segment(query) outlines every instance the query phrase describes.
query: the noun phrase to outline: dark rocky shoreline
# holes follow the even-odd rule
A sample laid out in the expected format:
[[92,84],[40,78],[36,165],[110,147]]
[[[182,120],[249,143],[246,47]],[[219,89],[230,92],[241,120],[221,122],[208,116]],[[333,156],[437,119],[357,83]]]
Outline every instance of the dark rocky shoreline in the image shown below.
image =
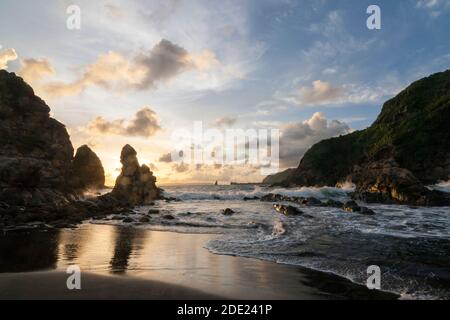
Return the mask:
[[64,125],[50,117],[50,109],[43,100],[35,95],[33,89],[15,74],[0,69],[0,228],[7,228],[17,226],[36,226],[47,225],[57,227],[71,226],[87,219],[110,214],[130,212],[135,205],[146,204],[156,199],[162,198],[162,190],[156,186],[156,179],[148,167],[138,163],[136,151],[128,144],[123,148],[121,156],[122,171],[113,190],[108,194],[86,199],[85,192],[103,188],[105,183],[105,173],[100,160],[94,152],[86,145],[79,147],[74,157],[74,149]]

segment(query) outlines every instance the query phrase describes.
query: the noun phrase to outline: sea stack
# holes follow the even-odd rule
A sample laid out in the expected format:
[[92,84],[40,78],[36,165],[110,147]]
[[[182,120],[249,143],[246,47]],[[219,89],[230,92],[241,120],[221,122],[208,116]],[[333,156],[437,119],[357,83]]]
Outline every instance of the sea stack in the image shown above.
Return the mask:
[[100,160],[96,154],[85,144],[77,149],[75,156],[72,163],[72,174],[71,183],[75,190],[94,190],[104,188],[105,184],[105,174],[104,169]]
[[150,170],[148,166],[144,165],[140,166],[137,157],[137,153],[134,148],[129,145],[125,145],[122,150],[120,160],[121,158],[122,168],[121,173],[118,177],[111,195],[121,201],[126,202],[130,205],[143,205],[152,203],[155,200],[161,198],[161,190],[156,185],[156,178]]

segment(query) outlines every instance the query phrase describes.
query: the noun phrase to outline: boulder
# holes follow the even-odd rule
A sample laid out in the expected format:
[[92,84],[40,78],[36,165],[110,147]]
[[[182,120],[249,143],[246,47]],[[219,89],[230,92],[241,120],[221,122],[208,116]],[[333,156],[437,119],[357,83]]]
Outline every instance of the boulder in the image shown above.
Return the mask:
[[291,206],[287,206],[279,204],[274,204],[274,209],[278,212],[284,215],[290,216],[291,215],[299,215],[304,213],[299,209],[295,207]]
[[236,212],[232,210],[233,209],[227,208],[223,210],[222,209],[222,214],[228,216],[232,215]]

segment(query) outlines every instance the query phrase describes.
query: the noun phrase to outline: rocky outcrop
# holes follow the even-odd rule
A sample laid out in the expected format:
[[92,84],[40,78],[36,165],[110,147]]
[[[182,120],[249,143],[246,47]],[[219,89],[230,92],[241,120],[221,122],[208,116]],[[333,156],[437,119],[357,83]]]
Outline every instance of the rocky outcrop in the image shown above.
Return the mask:
[[340,137],[324,140],[311,147],[302,159],[297,169],[278,174],[278,177],[288,176],[275,184],[285,186],[333,186],[349,180],[356,184],[355,199],[371,202],[393,203],[417,205],[450,205],[449,195],[441,192],[428,190],[425,186],[450,179],[450,106],[450,69],[415,82],[394,98],[386,102],[377,120],[369,128]]
[[137,157],[137,153],[134,148],[129,145],[123,147],[120,158],[121,159],[122,167],[121,173],[118,177],[111,195],[120,201],[125,202],[131,205],[138,205],[151,204],[156,199],[161,199],[161,190],[156,185],[156,178],[147,166],[145,165],[140,166]]
[[0,200],[7,203],[28,206],[39,205],[43,203],[54,203],[62,205],[67,202],[69,175],[73,154],[73,148],[66,129],[64,125],[49,116],[50,109],[45,102],[34,94],[33,89],[13,73],[0,70]]
[[104,188],[105,184],[105,174],[104,169],[100,160],[96,154],[85,144],[77,149],[75,156],[72,162],[72,170],[70,182],[75,190],[94,190]]
[[426,206],[439,206],[450,205],[450,195],[435,191],[430,190],[409,170],[401,167],[395,159],[395,149],[391,146],[385,146],[379,153],[382,157],[375,157],[367,163],[360,166],[355,166],[351,175],[346,179],[353,182],[357,186],[352,198],[369,203],[405,203]]

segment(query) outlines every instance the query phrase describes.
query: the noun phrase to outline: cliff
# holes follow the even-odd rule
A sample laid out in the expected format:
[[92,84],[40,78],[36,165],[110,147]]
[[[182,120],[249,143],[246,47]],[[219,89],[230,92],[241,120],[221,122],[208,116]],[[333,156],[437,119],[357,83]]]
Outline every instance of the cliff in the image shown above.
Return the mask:
[[395,97],[385,103],[378,118],[369,128],[343,136],[322,141],[316,144],[305,154],[298,167],[292,171],[278,184],[286,186],[332,186],[349,180],[357,185],[354,198],[370,202],[401,203],[423,205],[444,205],[450,203],[447,195],[428,190],[425,185],[450,180],[450,70],[430,76],[415,82]]

